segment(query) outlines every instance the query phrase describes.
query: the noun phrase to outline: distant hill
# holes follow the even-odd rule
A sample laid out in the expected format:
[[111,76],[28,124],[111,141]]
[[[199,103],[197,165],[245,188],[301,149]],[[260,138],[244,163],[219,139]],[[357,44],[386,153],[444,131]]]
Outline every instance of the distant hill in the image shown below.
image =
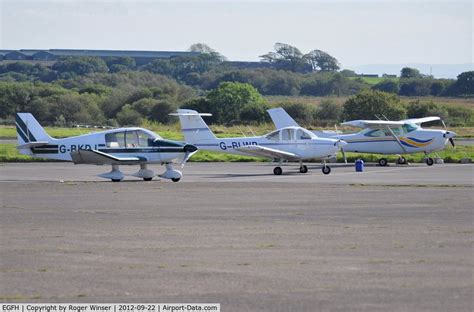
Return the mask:
[[410,67],[418,69],[423,74],[429,75],[431,69],[431,74],[436,78],[448,78],[455,79],[460,73],[474,70],[474,63],[456,64],[428,64],[412,63],[410,64],[372,64],[362,65],[348,66],[344,68],[353,70],[359,74],[379,74],[380,77],[383,73],[390,74],[395,74],[399,77],[400,72],[403,67]]

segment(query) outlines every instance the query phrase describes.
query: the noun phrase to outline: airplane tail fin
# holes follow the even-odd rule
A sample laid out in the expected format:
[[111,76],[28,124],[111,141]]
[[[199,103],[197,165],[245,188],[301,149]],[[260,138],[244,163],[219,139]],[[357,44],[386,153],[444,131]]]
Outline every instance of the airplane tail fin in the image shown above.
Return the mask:
[[267,112],[269,113],[272,120],[275,125],[276,129],[279,129],[291,126],[299,126],[295,120],[283,109],[283,108],[280,107],[276,108],[268,109]]
[[45,144],[53,139],[48,135],[44,129],[38,122],[31,113],[17,113],[15,117],[16,129],[17,132],[18,146],[28,148],[29,145],[37,145],[40,143]]
[[184,135],[186,143],[197,144],[204,141],[213,141],[217,139],[216,137],[205,122],[201,116],[211,116],[211,114],[201,114],[194,110],[182,109],[178,109],[176,113],[171,114],[179,117],[182,131]]

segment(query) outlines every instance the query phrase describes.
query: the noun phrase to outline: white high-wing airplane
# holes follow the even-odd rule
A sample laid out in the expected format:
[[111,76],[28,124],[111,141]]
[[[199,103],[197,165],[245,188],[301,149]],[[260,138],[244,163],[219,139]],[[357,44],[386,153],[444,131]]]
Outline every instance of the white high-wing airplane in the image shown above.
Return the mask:
[[[303,164],[303,160],[310,159],[319,159],[324,160],[332,157],[347,143],[338,139],[333,139],[319,138],[309,131],[298,126],[285,127],[274,131],[264,136],[225,138],[217,138],[204,121],[201,116],[208,116],[211,114],[199,114],[196,110],[178,109],[177,114],[171,114],[179,117],[183,134],[186,141],[203,150],[217,151],[226,153],[250,156],[259,156],[274,159],[278,159],[280,165],[274,168],[273,173],[280,176],[283,172],[281,166],[283,160],[292,161],[298,161],[300,164],[299,171],[305,174],[308,170],[307,166]],[[325,174],[331,173],[331,168],[324,163],[321,171]]]
[[56,139],[49,136],[31,113],[18,113],[15,118],[19,153],[32,156],[73,162],[79,164],[112,165],[112,171],[98,176],[117,182],[123,179],[124,175],[119,169],[119,165],[140,165],[140,170],[132,175],[147,181],[152,180],[155,175],[154,171],[147,168],[147,164],[165,164],[167,170],[159,176],[177,182],[181,179],[182,175],[180,171],[173,169],[172,164],[177,163],[182,165],[198,150],[195,146],[181,142],[162,139],[160,136],[151,131],[138,127],[121,128],[88,134],[60,139]]
[[[329,131],[324,133],[329,137],[341,139],[349,143],[343,148],[343,152],[371,153],[382,154],[393,154],[399,156],[398,163],[405,164],[406,160],[401,154],[421,153],[422,152],[428,155],[433,152],[443,150],[449,141],[454,148],[454,142],[455,132],[445,130],[423,129],[420,124],[432,121],[441,120],[440,117],[423,117],[425,118],[408,119],[399,121],[379,120],[355,120],[342,123],[342,125],[348,125],[364,129],[359,132],[348,134],[343,134]],[[293,126],[298,125],[286,112],[283,108],[275,108],[268,111],[276,127]],[[427,156],[426,164],[430,166],[434,164],[433,158]],[[388,162],[386,158],[379,159],[379,165],[386,166]]]

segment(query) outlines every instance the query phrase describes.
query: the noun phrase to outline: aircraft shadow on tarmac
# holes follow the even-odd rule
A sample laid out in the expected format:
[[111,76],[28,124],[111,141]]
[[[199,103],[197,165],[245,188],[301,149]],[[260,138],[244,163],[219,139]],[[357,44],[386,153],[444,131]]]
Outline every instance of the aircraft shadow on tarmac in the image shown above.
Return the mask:
[[[259,177],[276,176],[272,173],[261,173],[257,174],[253,173],[249,173],[247,174],[222,174],[218,175],[206,176],[206,178],[216,179],[223,178],[230,178],[249,177]],[[303,175],[297,171],[291,172],[292,171],[287,171],[282,174],[286,176],[291,175]]]

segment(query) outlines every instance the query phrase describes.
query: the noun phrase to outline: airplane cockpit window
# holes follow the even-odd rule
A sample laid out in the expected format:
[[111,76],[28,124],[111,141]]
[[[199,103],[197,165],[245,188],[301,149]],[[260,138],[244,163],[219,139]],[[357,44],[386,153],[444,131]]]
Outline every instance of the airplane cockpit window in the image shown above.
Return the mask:
[[366,133],[365,132],[365,136],[372,137],[377,137],[392,136],[391,130],[392,131],[394,135],[399,136],[401,133],[400,128],[391,128],[390,127],[391,131],[388,129],[380,129],[372,130]]
[[145,147],[152,146],[153,141],[157,138],[146,132],[142,130],[134,130],[130,131],[126,131],[126,145],[128,148],[139,147]]
[[374,137],[381,137],[385,135],[384,131],[380,129],[375,129],[377,130],[372,130],[366,133],[365,136]]
[[106,146],[110,148],[114,148],[125,147],[125,133],[124,131],[122,132],[118,132],[108,133],[105,135],[106,145]]
[[127,148],[152,146],[152,142],[157,138],[159,138],[158,136],[154,136],[150,133],[140,130],[132,130],[130,131],[124,131],[109,133],[105,134],[106,146],[110,148],[121,148],[125,147]]
[[129,148],[137,147],[139,146],[138,133],[137,131],[126,131],[126,147]]
[[418,128],[414,125],[409,123],[407,123],[402,126],[402,127],[405,133],[408,133],[413,131],[417,129]]
[[[400,128],[391,128],[391,129],[394,135],[395,134],[397,136],[399,136],[401,133]],[[385,131],[385,135],[388,136],[392,136],[392,134],[387,128]]]
[[282,141],[294,140],[294,129],[283,129],[282,131],[281,129],[282,135]]
[[138,135],[138,144],[141,148],[142,147],[152,146],[153,141],[157,138],[146,132],[139,130],[137,131]]
[[277,130],[277,131],[272,132],[266,136],[266,139],[273,141],[279,141],[279,137],[280,131]]
[[311,139],[311,135],[310,134],[306,132],[301,129],[298,129],[296,133],[296,139],[299,140],[307,140]]

